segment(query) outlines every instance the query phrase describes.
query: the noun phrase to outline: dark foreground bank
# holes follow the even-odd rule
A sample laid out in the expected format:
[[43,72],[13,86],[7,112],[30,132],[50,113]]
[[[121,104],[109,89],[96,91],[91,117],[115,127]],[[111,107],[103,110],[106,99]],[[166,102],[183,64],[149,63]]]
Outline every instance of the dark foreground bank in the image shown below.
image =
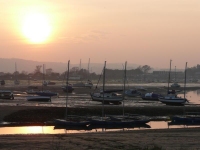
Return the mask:
[[[64,107],[48,107],[26,106],[0,106],[0,121],[13,122],[41,122],[54,121],[54,119],[63,118],[65,117],[66,108]],[[165,106],[155,106],[133,107],[125,107],[124,110],[125,113],[133,114],[137,114],[149,116],[166,116],[179,115],[183,115],[184,112],[198,112],[200,111],[200,107],[198,106],[167,106],[163,105]],[[90,116],[101,116],[102,114],[102,106],[98,105],[100,106],[91,106],[78,108],[76,107],[71,107],[67,108],[67,114],[69,115]],[[122,106],[115,106],[105,105],[104,107],[104,111],[106,115],[122,115],[123,111]]]

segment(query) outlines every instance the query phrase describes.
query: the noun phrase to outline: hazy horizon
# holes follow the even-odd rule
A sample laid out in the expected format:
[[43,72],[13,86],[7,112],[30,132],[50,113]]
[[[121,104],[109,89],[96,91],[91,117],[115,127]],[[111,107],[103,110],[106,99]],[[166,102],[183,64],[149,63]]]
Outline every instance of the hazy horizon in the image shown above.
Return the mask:
[[200,0],[195,0],[191,1],[185,0],[129,0],[123,1],[115,0],[104,0],[98,1],[90,0],[80,1],[76,0],[72,1],[47,1],[31,0],[27,1],[21,0],[16,1],[4,0],[0,0],[0,34],[0,49],[2,58],[14,58],[38,61],[43,62],[58,62],[67,63],[68,59],[73,64],[78,64],[81,58],[83,63],[87,63],[90,57],[92,63],[104,63],[104,61],[111,63],[123,63],[126,61],[131,64],[148,65],[154,68],[169,68],[170,59],[172,59],[172,67],[176,66],[178,68],[183,69],[188,61],[188,67],[193,67],[200,63],[199,59],[200,53],[200,46],[198,40],[200,37],[200,32],[199,28],[200,24]]
[[[16,68],[20,73],[23,71],[30,73],[34,72],[34,68],[35,69],[37,65],[41,65],[41,67],[44,63],[46,69],[50,68],[53,69],[54,72],[62,73],[66,71],[67,67],[67,63],[57,62],[44,62],[29,60],[13,58],[9,59],[4,58],[0,58],[0,72],[10,73],[14,73],[15,69],[15,65],[16,63]],[[90,72],[96,72],[94,73],[100,74],[102,71],[104,64],[104,62],[100,63],[91,63],[90,61],[89,68]],[[124,68],[124,62],[120,63],[113,63],[107,62],[106,68],[116,70],[114,69],[123,70]],[[142,66],[143,65],[131,63],[127,63],[127,70],[135,69],[140,66]],[[159,71],[163,70],[168,71],[169,69],[169,65],[168,68],[156,68],[152,66],[149,66],[153,69],[149,72],[159,70]],[[81,60],[81,68],[84,69],[88,70],[88,62],[82,62]],[[74,67],[80,67],[80,62],[78,63],[71,63],[71,60],[70,62],[70,69]],[[185,69],[177,68],[175,69],[178,71],[182,71]],[[172,70],[174,70],[174,67],[172,67]]]

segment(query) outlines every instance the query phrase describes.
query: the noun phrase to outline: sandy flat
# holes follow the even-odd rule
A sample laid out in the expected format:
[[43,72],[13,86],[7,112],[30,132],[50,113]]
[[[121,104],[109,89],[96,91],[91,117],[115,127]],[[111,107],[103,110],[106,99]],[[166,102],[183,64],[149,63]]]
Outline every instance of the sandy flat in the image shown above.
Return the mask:
[[188,129],[176,129],[154,130],[142,130],[136,131],[116,132],[110,133],[106,132],[102,133],[73,134],[51,135],[1,135],[0,145],[0,149],[67,149],[74,150],[81,149],[85,150],[92,149],[98,150],[99,149],[136,149],[155,146],[161,147],[162,149],[177,150],[181,149],[188,150],[199,149],[200,145],[199,140],[200,142],[200,129]]

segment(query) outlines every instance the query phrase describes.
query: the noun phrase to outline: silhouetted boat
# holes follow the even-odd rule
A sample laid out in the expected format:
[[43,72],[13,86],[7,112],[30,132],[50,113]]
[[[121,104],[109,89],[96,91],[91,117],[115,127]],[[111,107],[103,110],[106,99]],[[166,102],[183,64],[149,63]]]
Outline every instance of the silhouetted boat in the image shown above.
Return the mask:
[[171,122],[169,122],[169,125],[200,125],[200,113],[194,112],[188,113],[190,112],[186,113],[184,114],[186,115],[180,116],[172,116],[171,118]]
[[[66,128],[69,127],[87,127],[85,126],[89,124],[89,122],[88,121],[74,120],[74,118],[69,118],[68,114],[67,113],[67,107],[68,95],[69,91],[70,90],[66,89],[66,105],[65,118],[63,119],[55,119],[54,122],[56,126],[62,126]],[[67,76],[67,80],[66,84],[67,83],[66,87],[71,87],[69,84],[68,79],[69,81],[69,69],[70,61],[69,59],[68,64]]]
[[55,119],[54,123],[55,123],[56,126],[71,127],[85,127],[91,123],[88,121],[70,121],[63,119]]
[[34,93],[40,96],[49,96],[50,97],[55,96],[59,96],[59,94],[54,92],[48,91],[37,91]]
[[75,90],[74,89],[71,85],[65,85],[67,86],[62,86],[62,90],[65,92],[71,93]]
[[0,99],[14,99],[14,95],[12,91],[6,90],[0,90]]
[[26,97],[27,101],[31,101],[44,102],[50,102],[51,101],[51,97],[49,96],[28,96]]

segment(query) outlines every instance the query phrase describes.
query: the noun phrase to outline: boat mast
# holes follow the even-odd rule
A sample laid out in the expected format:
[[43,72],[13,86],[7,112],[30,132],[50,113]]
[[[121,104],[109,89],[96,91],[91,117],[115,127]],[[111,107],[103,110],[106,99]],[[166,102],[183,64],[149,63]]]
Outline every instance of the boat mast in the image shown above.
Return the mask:
[[81,70],[81,58],[80,60],[79,71]]
[[169,74],[168,78],[169,76],[168,81],[168,86],[167,95],[169,91],[170,76],[171,70],[171,64],[172,60],[170,60],[170,67]]
[[125,95],[125,91],[126,85],[125,87],[126,81],[126,72],[127,60],[125,63],[124,77],[124,81],[123,94],[123,118],[124,116],[124,105]]
[[89,81],[90,70],[89,72],[90,63],[90,59],[89,57],[88,68],[88,79]]
[[102,117],[104,117],[104,98],[105,84],[105,74],[106,64],[106,60],[104,64],[103,75],[103,99],[102,112]]
[[16,76],[17,72],[17,68],[16,63],[15,61],[15,81],[14,81],[16,85],[17,81],[17,74]]
[[187,67],[187,63],[186,61],[185,70],[185,74],[184,87],[184,98],[185,100],[185,95],[186,83],[186,75]]
[[44,87],[45,82],[45,78],[44,71],[44,63],[43,65],[43,79],[42,88],[42,92]]
[[66,107],[65,120],[67,120],[67,108],[68,94],[68,90],[69,82],[68,84],[69,76],[69,68],[70,60],[68,60],[68,65],[67,74],[67,78],[66,85],[67,83],[66,88]]
[[[186,89],[185,91],[186,87],[186,75],[187,67],[187,63],[186,61],[185,69],[185,73],[184,86],[184,100],[186,100],[185,97],[185,93]],[[185,108],[184,106],[183,115],[185,115]]]
[[176,83],[176,65],[175,68],[175,80],[174,80]]

